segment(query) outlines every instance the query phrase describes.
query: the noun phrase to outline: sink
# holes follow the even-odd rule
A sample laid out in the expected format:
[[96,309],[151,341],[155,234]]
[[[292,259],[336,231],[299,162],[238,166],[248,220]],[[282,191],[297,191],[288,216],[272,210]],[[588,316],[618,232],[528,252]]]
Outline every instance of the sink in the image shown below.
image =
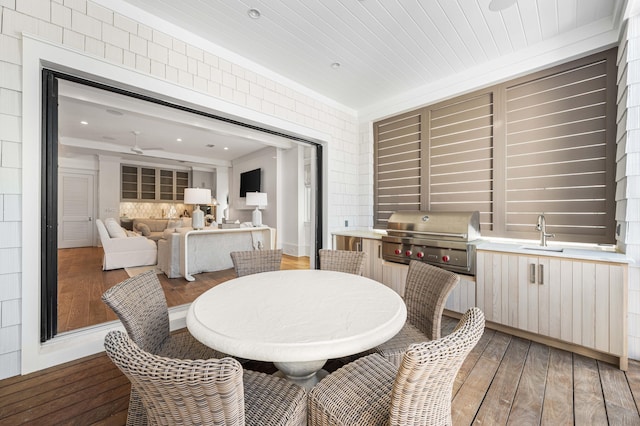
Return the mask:
[[557,252],[563,252],[564,248],[560,247],[544,246],[525,245],[520,247],[523,249],[540,251]]

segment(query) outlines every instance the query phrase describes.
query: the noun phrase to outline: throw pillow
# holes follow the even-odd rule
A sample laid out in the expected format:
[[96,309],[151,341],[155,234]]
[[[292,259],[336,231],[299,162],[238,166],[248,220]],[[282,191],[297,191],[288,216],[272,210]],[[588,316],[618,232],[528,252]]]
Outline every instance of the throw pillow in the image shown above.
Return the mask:
[[114,218],[106,218],[105,221],[105,226],[110,237],[113,238],[126,238],[127,236],[126,232]]
[[143,223],[137,223],[136,226],[136,230],[142,233],[143,236],[149,236],[150,234],[150,229],[148,225]]

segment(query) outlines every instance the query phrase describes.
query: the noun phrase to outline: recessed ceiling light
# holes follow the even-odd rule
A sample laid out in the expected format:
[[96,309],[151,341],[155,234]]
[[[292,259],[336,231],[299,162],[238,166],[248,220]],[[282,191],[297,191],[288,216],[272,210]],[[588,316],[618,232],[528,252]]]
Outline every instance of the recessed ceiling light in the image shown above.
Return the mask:
[[120,111],[119,111],[112,109],[107,109],[106,112],[110,114],[120,116],[125,115]]
[[248,16],[253,19],[258,19],[261,17],[261,13],[258,9],[252,8],[247,11]]
[[83,121],[80,122],[80,124],[84,125],[88,125],[88,122],[83,120]]
[[176,141],[178,142],[182,142],[182,139],[181,138],[177,138]]
[[501,11],[517,3],[517,0],[491,0],[489,4],[489,10],[496,12]]
[[227,147],[222,148],[225,150],[226,150],[230,149]]

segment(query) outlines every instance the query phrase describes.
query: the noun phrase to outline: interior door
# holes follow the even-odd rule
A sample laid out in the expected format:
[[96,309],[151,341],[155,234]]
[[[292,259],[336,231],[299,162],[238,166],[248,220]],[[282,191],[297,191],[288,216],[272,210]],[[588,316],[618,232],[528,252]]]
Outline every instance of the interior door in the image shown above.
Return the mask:
[[94,199],[94,178],[93,174],[83,173],[60,172],[59,179],[59,192],[60,196],[59,207],[58,248],[64,248],[85,247],[94,245],[94,211],[93,207]]

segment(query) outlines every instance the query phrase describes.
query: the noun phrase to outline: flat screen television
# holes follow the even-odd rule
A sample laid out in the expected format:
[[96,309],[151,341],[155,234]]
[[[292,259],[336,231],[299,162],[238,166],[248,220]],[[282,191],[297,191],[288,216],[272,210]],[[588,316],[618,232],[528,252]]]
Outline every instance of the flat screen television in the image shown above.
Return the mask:
[[240,173],[240,197],[246,197],[246,192],[261,192],[261,168],[252,170]]

